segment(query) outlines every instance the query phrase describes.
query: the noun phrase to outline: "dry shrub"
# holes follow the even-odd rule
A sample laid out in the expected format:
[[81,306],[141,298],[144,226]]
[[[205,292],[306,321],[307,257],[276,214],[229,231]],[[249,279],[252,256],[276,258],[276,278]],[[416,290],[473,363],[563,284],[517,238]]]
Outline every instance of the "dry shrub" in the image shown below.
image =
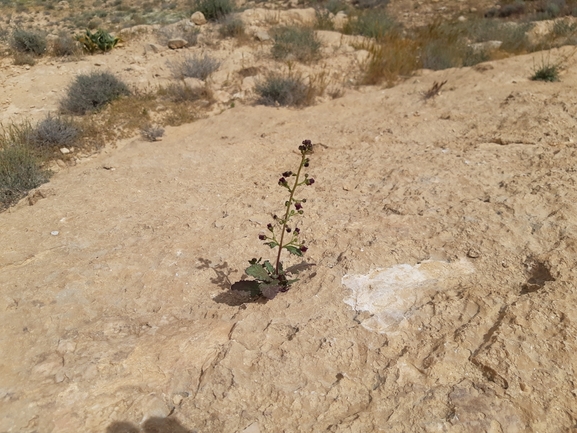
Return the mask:
[[391,86],[397,81],[399,77],[411,75],[413,71],[419,68],[421,64],[419,58],[420,48],[417,42],[409,39],[397,36],[389,38],[385,43],[374,43],[368,47],[369,54],[369,58],[365,67],[365,72],[362,80],[363,84],[367,84],[372,85],[384,82]]

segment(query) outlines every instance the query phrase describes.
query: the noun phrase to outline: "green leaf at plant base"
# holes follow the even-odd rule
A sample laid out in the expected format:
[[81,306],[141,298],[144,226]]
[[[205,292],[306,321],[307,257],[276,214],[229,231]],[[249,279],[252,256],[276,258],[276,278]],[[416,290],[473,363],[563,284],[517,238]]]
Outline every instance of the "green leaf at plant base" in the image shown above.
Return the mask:
[[297,256],[302,257],[303,255],[302,251],[297,247],[290,245],[288,245],[283,248],[285,248],[292,254]]
[[269,274],[262,264],[256,263],[245,269],[246,274],[255,278],[258,280],[266,282],[270,282],[271,278]]
[[270,262],[271,261],[266,260],[264,263],[264,266],[269,275],[273,275],[275,270],[274,269],[274,268]]
[[270,248],[274,248],[278,246],[278,243],[275,241],[271,241],[269,242],[265,242],[264,244],[269,246]]

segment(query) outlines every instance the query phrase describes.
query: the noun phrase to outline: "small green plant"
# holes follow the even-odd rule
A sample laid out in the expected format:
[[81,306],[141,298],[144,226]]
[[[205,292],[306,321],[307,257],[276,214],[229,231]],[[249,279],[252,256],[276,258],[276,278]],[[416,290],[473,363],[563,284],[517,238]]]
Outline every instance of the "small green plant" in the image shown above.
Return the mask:
[[113,49],[117,45],[120,40],[118,37],[114,37],[109,33],[104,30],[100,29],[93,33],[87,29],[83,35],[77,36],[77,40],[81,43],[85,51],[90,52],[88,53],[93,54],[97,51],[107,52]]
[[173,62],[168,62],[168,65],[172,72],[174,77],[179,79],[186,78],[196,78],[201,80],[205,80],[215,71],[220,67],[221,62],[206,54],[202,56],[196,55],[192,56],[188,56],[179,61]]
[[272,48],[272,56],[277,60],[283,60],[291,57],[302,62],[306,62],[314,60],[318,58],[321,44],[313,30],[309,28],[292,26],[282,26],[273,30],[273,34],[274,44]]
[[14,143],[0,150],[0,210],[7,208],[22,198],[30,190],[39,186],[47,181],[49,177],[49,173],[41,168],[39,163],[29,148],[23,144],[18,143]]
[[12,33],[10,44],[14,50],[23,53],[27,53],[39,56],[43,54],[46,51],[47,43],[45,34],[37,31],[30,31],[19,28],[16,28]]
[[221,19],[233,11],[234,7],[232,0],[196,0],[195,10],[202,12],[206,19],[214,21]]
[[559,81],[560,63],[551,63],[548,57],[546,61],[543,57],[539,66],[534,65],[533,70],[533,75],[531,76],[531,80],[536,81],[554,82]]
[[314,25],[315,29],[320,30],[334,31],[335,27],[333,21],[331,17],[331,12],[327,9],[316,9],[315,14],[316,21]]
[[276,105],[285,106],[301,106],[306,105],[307,99],[308,87],[300,75],[290,74],[270,73],[262,81],[258,81],[255,85],[255,91],[260,97],[257,102],[263,105],[267,105],[272,106]]
[[65,112],[82,115],[94,111],[98,110],[110,102],[122,96],[126,96],[131,93],[127,85],[117,78],[112,74],[108,72],[94,72],[87,74],[80,74],[68,88],[65,96],[60,102],[60,108]]
[[220,25],[219,32],[220,36],[224,38],[241,37],[245,35],[245,26],[243,21],[239,18],[233,17],[227,17],[220,21]]
[[392,32],[397,32],[399,27],[397,23],[383,10],[365,10],[356,16],[351,16],[342,31],[347,34],[360,35],[380,40],[386,37]]
[[263,296],[268,299],[272,299],[280,292],[286,292],[297,279],[289,279],[289,272],[284,269],[281,260],[281,255],[284,249],[293,255],[301,257],[308,249],[300,238],[300,228],[292,223],[293,218],[304,214],[303,204],[306,203],[306,199],[296,199],[296,192],[299,187],[313,185],[316,181],[306,173],[303,174],[303,168],[309,167],[309,155],[313,153],[313,146],[310,140],[304,140],[299,148],[301,160],[296,173],[289,171],[283,172],[277,184],[287,190],[289,197],[284,206],[284,215],[280,217],[276,215],[273,216],[274,223],[267,224],[267,233],[259,233],[259,238],[264,244],[272,249],[277,249],[276,258],[273,262],[254,258],[249,261],[250,266],[245,270],[246,274],[254,278],[254,280],[236,282],[231,289],[249,292],[252,297]]

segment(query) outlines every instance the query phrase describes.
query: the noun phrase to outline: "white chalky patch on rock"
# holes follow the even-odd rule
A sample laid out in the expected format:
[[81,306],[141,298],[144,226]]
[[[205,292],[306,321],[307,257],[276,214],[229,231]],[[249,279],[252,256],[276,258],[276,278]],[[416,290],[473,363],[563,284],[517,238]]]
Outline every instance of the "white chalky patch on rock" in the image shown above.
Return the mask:
[[464,274],[474,273],[474,268],[471,262],[463,259],[457,262],[431,261],[425,261],[414,266],[406,264],[396,265],[387,269],[376,269],[365,275],[344,275],[341,283],[351,290],[351,295],[343,301],[357,311],[368,311],[373,316],[361,322],[363,326],[372,331],[382,333],[397,325],[404,319],[410,316],[413,308],[418,307],[423,299],[431,294],[431,290],[438,290],[445,287],[444,281]]

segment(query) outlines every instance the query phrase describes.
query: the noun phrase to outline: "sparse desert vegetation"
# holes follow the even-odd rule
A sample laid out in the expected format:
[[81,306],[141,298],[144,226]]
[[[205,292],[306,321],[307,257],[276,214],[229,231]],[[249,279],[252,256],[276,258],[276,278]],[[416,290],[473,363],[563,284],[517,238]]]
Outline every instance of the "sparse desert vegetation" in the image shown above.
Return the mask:
[[[91,4],[88,0],[80,0],[77,7],[53,1],[1,5],[8,19],[0,28],[0,40],[15,67],[36,68],[53,58],[76,62],[85,54],[102,55],[144,37],[156,41],[145,50],[159,54],[171,42],[181,48],[166,52],[165,69],[171,73],[161,82],[146,86],[126,84],[116,73],[97,71],[79,74],[71,80],[55,111],[43,120],[37,132],[37,147],[46,148],[69,146],[64,138],[68,127],[78,128],[77,142],[91,136],[98,146],[78,146],[85,149],[95,148],[115,139],[144,131],[150,124],[175,125],[194,120],[212,111],[237,106],[237,101],[274,106],[305,107],[319,101],[342,96],[346,89],[366,85],[394,85],[422,68],[437,70],[470,66],[495,59],[575,43],[577,6],[570,3],[549,3],[541,7],[526,3],[505,4],[498,8],[448,15],[437,14],[426,23],[413,24],[396,14],[387,1],[346,1],[334,0],[311,3],[315,11],[284,16],[284,10],[271,3],[247,4],[241,10],[232,0],[203,0],[163,3],[151,1],[139,6],[129,0],[118,0]],[[543,65],[533,71],[532,79],[550,81],[559,80],[559,65]],[[226,54],[212,54],[231,43],[243,50],[241,64],[232,69]],[[318,30],[340,34],[338,44],[320,36]],[[556,18],[544,31],[539,19]],[[62,114],[84,116],[84,120],[73,122]],[[256,15],[251,15],[250,7],[261,8]],[[43,25],[36,24],[32,16],[43,19]],[[195,12],[197,24],[189,21]],[[539,32],[532,32],[536,26],[541,26]],[[335,55],[342,59],[333,64]],[[198,16],[199,11],[208,24]]]

